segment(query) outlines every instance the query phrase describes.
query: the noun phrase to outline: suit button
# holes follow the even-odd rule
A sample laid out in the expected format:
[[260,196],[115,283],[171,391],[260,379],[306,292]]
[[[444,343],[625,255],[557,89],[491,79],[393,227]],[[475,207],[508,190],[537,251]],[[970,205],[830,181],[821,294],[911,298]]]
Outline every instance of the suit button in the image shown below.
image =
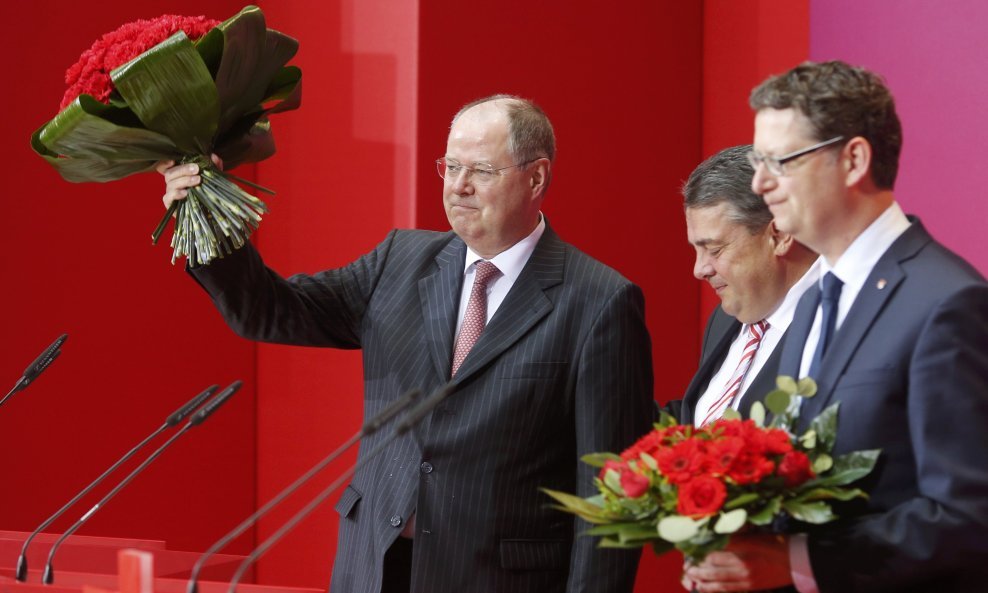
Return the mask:
[[423,462],[420,466],[420,471],[425,474],[428,474],[432,472],[434,468],[432,464],[428,462]]
[[402,522],[402,517],[399,515],[393,515],[390,520],[390,522],[391,526],[396,528],[401,526]]

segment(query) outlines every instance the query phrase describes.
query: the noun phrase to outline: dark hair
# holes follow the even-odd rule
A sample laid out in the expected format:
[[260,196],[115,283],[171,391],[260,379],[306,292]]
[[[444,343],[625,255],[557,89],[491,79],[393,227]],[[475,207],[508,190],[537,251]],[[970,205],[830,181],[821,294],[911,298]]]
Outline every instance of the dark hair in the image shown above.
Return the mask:
[[902,143],[901,123],[896,113],[893,97],[884,82],[877,74],[841,61],[830,61],[821,63],[805,62],[785,73],[770,77],[753,90],[749,102],[752,110],[794,108],[808,118],[817,140],[822,141],[841,135],[846,141],[857,136],[864,137],[871,146],[873,154],[871,173],[874,182],[879,189],[892,189],[896,178]]
[[540,158],[547,158],[553,162],[555,155],[555,137],[551,123],[541,108],[532,101],[508,94],[497,94],[473,101],[463,106],[452,119],[453,124],[465,112],[475,106],[492,101],[503,102],[507,114],[509,127],[508,152],[517,163],[527,162]]
[[753,234],[760,232],[772,221],[773,217],[763,199],[752,191],[752,180],[754,171],[747,157],[752,145],[743,145],[724,149],[702,162],[690,175],[682,189],[685,208],[690,209],[713,207],[725,202],[729,206],[727,216],[732,222],[743,225]]

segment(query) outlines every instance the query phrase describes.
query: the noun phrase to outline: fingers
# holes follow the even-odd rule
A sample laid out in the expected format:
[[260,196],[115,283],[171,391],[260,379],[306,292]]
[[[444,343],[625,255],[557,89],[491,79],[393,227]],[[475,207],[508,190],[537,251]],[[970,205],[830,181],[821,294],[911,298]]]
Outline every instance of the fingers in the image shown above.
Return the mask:
[[188,189],[197,185],[201,182],[198,165],[191,163],[176,166],[170,161],[164,161],[156,165],[156,170],[164,176],[166,184],[166,190],[162,200],[166,208],[170,207],[175,200],[185,199],[188,195]]
[[700,564],[687,566],[683,578],[683,584],[690,583],[694,589],[700,593],[710,593],[726,591],[744,591],[750,589],[752,585],[751,573],[745,563],[733,553],[719,552],[713,552]]
[[224,167],[223,166],[223,161],[217,154],[213,153],[210,155],[211,161],[216,165],[218,169],[222,171]]

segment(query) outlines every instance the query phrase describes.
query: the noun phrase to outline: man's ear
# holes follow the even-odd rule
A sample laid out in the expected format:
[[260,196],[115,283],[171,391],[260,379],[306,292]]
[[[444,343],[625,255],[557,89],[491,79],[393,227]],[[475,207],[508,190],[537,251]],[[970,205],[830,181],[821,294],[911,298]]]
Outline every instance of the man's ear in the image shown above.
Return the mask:
[[529,177],[531,187],[533,196],[541,196],[547,188],[551,172],[551,162],[546,158],[540,158],[534,162]]
[[792,247],[794,240],[791,234],[783,232],[778,229],[774,220],[769,225],[768,231],[773,245],[773,253],[780,257],[786,255]]
[[846,178],[845,183],[847,187],[856,185],[869,176],[870,172],[873,154],[872,148],[869,142],[863,137],[857,136],[853,138],[843,147],[841,155]]

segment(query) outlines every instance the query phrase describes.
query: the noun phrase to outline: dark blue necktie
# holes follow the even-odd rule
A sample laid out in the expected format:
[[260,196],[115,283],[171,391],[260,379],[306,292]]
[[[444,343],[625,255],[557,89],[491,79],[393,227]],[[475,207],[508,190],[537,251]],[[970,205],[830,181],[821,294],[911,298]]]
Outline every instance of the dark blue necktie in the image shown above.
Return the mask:
[[809,368],[809,376],[817,380],[822,360],[831,341],[832,341],[836,323],[839,298],[843,283],[831,271],[823,277],[821,302],[822,312],[822,319],[820,337]]

